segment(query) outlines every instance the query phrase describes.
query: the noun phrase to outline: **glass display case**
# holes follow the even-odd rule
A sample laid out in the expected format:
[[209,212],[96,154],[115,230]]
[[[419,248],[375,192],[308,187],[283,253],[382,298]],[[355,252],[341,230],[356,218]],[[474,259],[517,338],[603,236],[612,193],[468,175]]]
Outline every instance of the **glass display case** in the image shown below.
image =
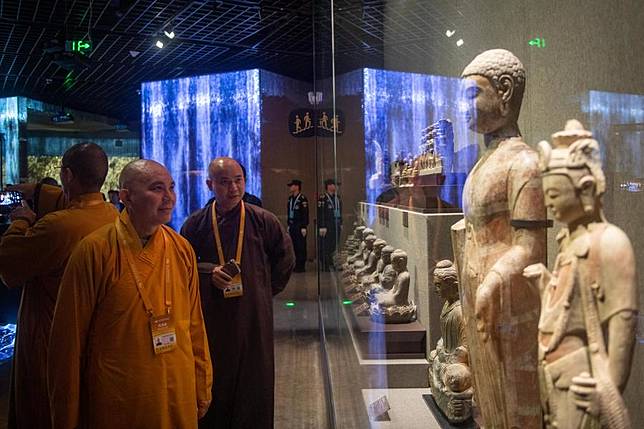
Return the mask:
[[[566,219],[546,212],[541,177],[550,174],[540,140],[560,148],[562,132],[597,141],[596,158],[606,180],[602,201],[604,218],[629,236],[635,266],[644,267],[643,232],[638,216],[644,200],[643,176],[644,81],[642,77],[642,7],[633,2],[491,2],[431,1],[334,1],[318,3],[315,13],[315,91],[322,94],[321,106],[344,120],[342,134],[316,137],[316,181],[334,178],[344,208],[335,235],[334,269],[319,272],[320,306],[325,365],[334,427],[408,428],[493,426],[506,427],[540,427],[568,417],[542,411],[537,370],[555,361],[551,350],[537,351],[544,323],[539,287],[531,287],[521,271],[539,260],[552,272],[558,253],[566,251]],[[633,427],[644,425],[644,414],[638,404],[644,396],[644,320],[640,314],[644,300],[644,285],[634,279],[632,287],[617,293],[627,322],[626,354],[615,352],[608,326],[610,317],[600,314],[608,365]],[[516,243],[516,231],[529,231],[532,254],[506,274],[495,248],[471,244],[473,239]],[[487,269],[498,272],[501,288],[498,311],[508,317],[490,325],[489,339],[473,338],[486,332],[482,293],[491,281]],[[507,193],[507,225],[488,227],[483,238],[476,220],[490,226],[490,214],[504,211],[487,208],[484,216],[476,217],[477,203],[496,196]],[[492,258],[475,278],[468,281],[464,266],[482,258]],[[487,114],[503,118],[518,114],[515,125],[495,134],[495,121]],[[514,149],[490,164],[489,160],[506,139],[512,140]],[[480,106],[486,90],[499,99],[499,105]],[[519,410],[489,414],[490,404]],[[593,343],[591,333],[574,333],[575,340]],[[490,49],[505,49],[506,53],[474,58]],[[520,168],[513,160],[519,150],[527,160]],[[504,391],[497,395],[485,386],[488,381]],[[567,125],[569,119],[577,119],[585,131]],[[601,373],[591,361],[590,371],[599,381]],[[567,148],[566,156],[573,157],[576,149]],[[477,75],[489,77],[473,85]],[[318,237],[319,248],[329,237]]]

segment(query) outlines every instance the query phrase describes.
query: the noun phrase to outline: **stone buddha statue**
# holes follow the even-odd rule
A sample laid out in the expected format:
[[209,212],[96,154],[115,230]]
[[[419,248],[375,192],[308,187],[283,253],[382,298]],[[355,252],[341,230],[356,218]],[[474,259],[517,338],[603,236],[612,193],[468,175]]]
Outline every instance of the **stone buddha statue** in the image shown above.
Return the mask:
[[372,249],[369,255],[365,264],[362,268],[356,270],[356,278],[358,283],[361,283],[362,279],[376,272],[379,261],[380,261],[382,249],[387,245],[386,241],[381,239],[377,239],[373,242]]
[[430,351],[429,383],[432,390],[432,395],[436,403],[451,423],[461,423],[469,419],[472,414],[472,400],[473,392],[471,371],[469,367],[469,355],[465,339],[465,327],[463,321],[459,296],[457,273],[456,268],[450,260],[444,260],[437,263],[433,273],[433,282],[436,292],[445,302],[441,312],[440,323],[441,335],[435,350]]
[[545,428],[630,428],[631,424],[622,395],[629,376],[634,350],[638,296],[634,253],[630,240],[621,229],[607,222],[603,214],[601,199],[607,185],[601,166],[599,145],[577,120],[567,122],[565,130],[552,135],[552,147],[546,142],[540,142],[543,187],[546,205],[557,220],[565,225],[556,238],[560,248],[551,274],[543,264],[530,265],[523,272],[541,294],[541,310],[538,333],[540,376]]
[[352,264],[359,260],[363,260],[365,256],[364,257],[364,253],[366,245],[365,240],[366,237],[373,234],[373,230],[369,228],[364,228],[361,233],[360,240],[358,246],[355,250],[354,254],[348,258],[347,263],[347,268],[351,268]]
[[364,238],[363,242],[365,246],[362,252],[361,257],[355,260],[343,274],[344,280],[354,284],[359,285],[357,275],[358,271],[362,270],[366,265],[373,250],[373,246],[377,238],[374,234],[369,234]]
[[384,245],[380,251],[380,258],[377,263],[376,271],[370,275],[363,278],[362,281],[363,288],[365,288],[368,292],[373,284],[380,284],[381,276],[386,267],[390,266],[391,270],[395,271],[391,265],[391,254],[395,249],[389,245]]
[[465,322],[478,404],[485,427],[535,429],[542,427],[538,385],[536,336],[539,311],[539,296],[528,285],[522,274],[524,268],[531,264],[545,261],[545,238],[546,216],[537,155],[523,140],[517,123],[526,81],[526,72],[518,58],[506,49],[492,49],[479,55],[463,70],[463,91],[468,107],[466,118],[470,129],[484,136],[485,151],[468,176],[463,191],[464,219],[452,227],[454,253],[459,274],[463,317]]
[[371,306],[371,318],[375,321],[387,323],[407,323],[416,320],[416,305],[408,300],[410,281],[410,274],[407,269],[408,254],[402,250],[397,249],[391,254],[392,265],[396,273],[396,278],[391,290],[375,295],[375,301]]

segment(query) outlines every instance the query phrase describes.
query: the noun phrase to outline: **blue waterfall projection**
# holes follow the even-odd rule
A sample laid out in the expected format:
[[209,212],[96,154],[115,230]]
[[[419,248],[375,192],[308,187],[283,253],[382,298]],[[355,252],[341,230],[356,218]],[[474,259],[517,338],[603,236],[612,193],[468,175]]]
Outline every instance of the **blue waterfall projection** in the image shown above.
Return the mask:
[[211,196],[206,184],[208,162],[219,156],[229,156],[241,162],[247,170],[247,192],[261,197],[261,162],[260,123],[261,119],[260,70],[252,70],[143,83],[141,91],[142,103],[142,157],[160,162],[168,168],[176,183],[177,203],[171,224],[177,230],[191,212],[204,206]]
[[[389,165],[399,155],[405,156],[418,154],[421,141],[421,130],[441,119],[448,119],[452,121],[454,130],[454,153],[452,159],[446,159],[444,164],[453,168],[445,173],[463,173],[449,176],[446,185],[463,185],[465,177],[477,159],[477,136],[468,130],[466,122],[461,119],[465,106],[461,101],[461,82],[459,78],[371,69],[363,69],[362,83],[364,94],[363,110],[365,137],[365,166],[367,197],[367,202],[375,202],[378,195],[389,186]],[[441,198],[456,206],[461,206],[461,195],[451,195],[447,187],[441,191]],[[357,83],[354,74],[349,74],[348,78],[353,84],[340,83],[342,91],[351,92],[356,90],[351,88]]]
[[[582,111],[588,114],[589,121],[588,125],[593,133],[595,139],[599,141],[603,163],[606,164],[607,145],[610,140],[609,134],[612,125],[644,124],[644,95],[631,94],[597,91],[590,91],[582,104]],[[611,167],[622,173],[627,173],[633,177],[644,178],[644,149],[641,133],[622,133],[624,147],[615,150],[617,165]]]
[[0,98],[0,141],[2,144],[2,152],[0,156],[2,164],[2,185],[19,182],[19,102],[18,97],[11,97],[9,98]]
[[5,325],[0,325],[0,366],[6,362],[10,361],[13,355],[15,339],[16,329],[16,324],[7,324]]

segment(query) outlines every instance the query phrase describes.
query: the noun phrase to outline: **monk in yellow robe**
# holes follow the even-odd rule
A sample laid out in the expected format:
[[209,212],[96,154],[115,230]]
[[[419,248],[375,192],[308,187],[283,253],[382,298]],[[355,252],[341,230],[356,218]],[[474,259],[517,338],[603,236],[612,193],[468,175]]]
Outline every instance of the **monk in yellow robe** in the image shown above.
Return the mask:
[[196,256],[187,241],[164,224],[170,220],[176,199],[173,180],[165,167],[153,161],[139,160],[126,165],[120,176],[120,198],[126,207],[117,221],[98,230],[84,239],[71,256],[62,280],[50,336],[48,364],[48,382],[53,428],[163,429],[196,428],[198,419],[207,412],[211,399],[212,369],[200,302]]
[[65,195],[55,199],[69,201],[66,209],[52,212],[36,220],[36,214],[26,207],[19,207],[11,213],[12,224],[3,236],[0,245],[0,274],[8,287],[23,286],[14,356],[8,424],[10,428],[33,428],[46,429],[50,427],[50,414],[46,380],[47,343],[59,285],[66,263],[73,249],[82,238],[105,224],[113,223],[118,213],[111,204],[105,203],[99,191],[107,175],[108,164],[106,155],[99,145],[88,143],[82,143],[73,146],[64,153],[60,175],[64,191],[50,186],[56,193]]

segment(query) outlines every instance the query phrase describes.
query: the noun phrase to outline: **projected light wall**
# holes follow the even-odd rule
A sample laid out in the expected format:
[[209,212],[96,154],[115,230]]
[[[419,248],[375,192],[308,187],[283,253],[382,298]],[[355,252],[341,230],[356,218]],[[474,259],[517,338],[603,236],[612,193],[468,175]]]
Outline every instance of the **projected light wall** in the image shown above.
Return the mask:
[[11,183],[18,183],[19,179],[19,120],[18,116],[19,108],[19,104],[18,97],[0,98],[0,143],[2,143],[1,163],[3,168],[2,175],[2,186]]
[[[589,125],[594,136],[599,142],[603,160],[605,166],[608,150],[607,145],[611,140],[610,131],[615,132],[612,126],[640,125],[644,124],[644,95],[615,93],[616,92],[590,91],[582,104],[582,110],[589,116]],[[622,147],[613,150],[616,159],[612,160],[616,165],[608,166],[621,173],[627,173],[635,177],[644,178],[644,156],[643,137],[641,132],[621,133]]]
[[448,174],[446,185],[441,191],[441,198],[454,205],[461,206],[461,192],[455,193],[451,186],[462,186],[467,173],[476,161],[477,151],[477,140],[475,135],[467,129],[467,123],[461,119],[464,106],[459,102],[461,83],[459,78],[370,69],[363,69],[361,86],[365,89],[363,106],[365,141],[365,164],[367,202],[375,202],[378,195],[389,186],[389,166],[400,154],[404,157],[415,155],[419,153],[423,129],[441,119],[451,119],[454,130],[454,153],[445,155],[446,172],[463,174]]
[[247,192],[261,197],[260,95],[260,70],[252,70],[143,83],[141,92],[142,102],[142,156],[162,163],[168,167],[176,183],[177,203],[171,225],[178,229],[191,212],[204,206],[211,195],[205,184],[208,164],[214,157],[229,156],[244,164],[247,172]]

